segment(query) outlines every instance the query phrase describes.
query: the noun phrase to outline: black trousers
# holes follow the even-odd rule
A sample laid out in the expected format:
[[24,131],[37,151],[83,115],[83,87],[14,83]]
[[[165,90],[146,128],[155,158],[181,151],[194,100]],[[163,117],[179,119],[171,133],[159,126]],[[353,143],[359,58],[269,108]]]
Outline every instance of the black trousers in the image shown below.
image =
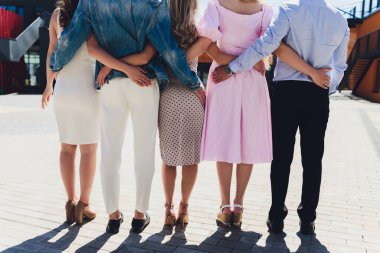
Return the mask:
[[284,220],[288,213],[285,203],[288,187],[290,170],[293,157],[297,130],[299,129],[301,138],[300,138],[303,172],[303,178],[302,197],[301,202],[298,208],[298,214],[301,220],[306,222],[310,222],[316,220],[316,209],[318,205],[322,172],[322,161],[324,150],[324,141],[329,115],[329,101],[328,90],[325,90],[310,82],[296,81],[283,81],[275,83],[271,105],[272,109],[273,141],[273,153],[274,157],[271,167],[271,177],[272,205],[269,214],[269,219],[273,221],[280,221]]

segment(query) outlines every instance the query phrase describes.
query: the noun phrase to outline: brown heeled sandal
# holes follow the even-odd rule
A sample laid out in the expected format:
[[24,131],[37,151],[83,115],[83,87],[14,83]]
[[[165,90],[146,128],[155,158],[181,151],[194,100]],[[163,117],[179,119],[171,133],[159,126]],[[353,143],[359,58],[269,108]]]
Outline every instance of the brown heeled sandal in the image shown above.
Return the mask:
[[171,215],[173,214],[169,211],[171,210],[175,207],[174,206],[173,204],[165,204],[165,210],[166,208],[165,215],[165,221],[164,225],[167,226],[171,227],[175,225],[176,223],[176,219],[175,215]]
[[[180,204],[179,213],[176,225],[181,225],[182,227],[186,227],[188,225],[189,221],[188,208],[188,204],[184,204],[181,202]],[[183,210],[186,210],[186,212],[183,212]]]
[[230,228],[231,224],[231,221],[232,213],[223,213],[223,210],[227,208],[231,209],[231,205],[224,205],[220,207],[220,211],[217,216],[216,222],[217,226],[226,228]]
[[75,206],[74,202],[70,200],[71,201],[67,201],[65,206],[66,214],[66,223],[69,225],[73,224],[75,220]]
[[232,227],[237,228],[241,228],[243,216],[243,210],[244,210],[243,206],[238,204],[234,204],[234,208],[238,208],[242,210],[241,211],[240,213],[236,213],[234,212],[233,214],[231,223]]
[[89,210],[88,205],[89,204],[86,204],[81,201],[79,201],[75,208],[75,222],[78,224],[83,224],[83,220],[85,219],[92,220],[96,218],[96,213]]

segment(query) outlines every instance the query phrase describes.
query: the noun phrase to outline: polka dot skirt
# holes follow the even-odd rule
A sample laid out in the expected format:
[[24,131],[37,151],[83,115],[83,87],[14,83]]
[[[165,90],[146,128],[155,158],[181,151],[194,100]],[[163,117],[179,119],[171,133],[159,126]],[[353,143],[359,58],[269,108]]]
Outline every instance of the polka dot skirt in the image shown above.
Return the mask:
[[[204,109],[195,93],[183,85],[171,74],[169,74],[169,86],[161,93],[159,115],[159,131],[161,154],[163,161],[170,166],[181,166],[198,164],[200,161],[200,155],[201,137],[203,128],[204,116]],[[197,67],[197,60],[193,60],[190,64],[191,69],[196,71]]]

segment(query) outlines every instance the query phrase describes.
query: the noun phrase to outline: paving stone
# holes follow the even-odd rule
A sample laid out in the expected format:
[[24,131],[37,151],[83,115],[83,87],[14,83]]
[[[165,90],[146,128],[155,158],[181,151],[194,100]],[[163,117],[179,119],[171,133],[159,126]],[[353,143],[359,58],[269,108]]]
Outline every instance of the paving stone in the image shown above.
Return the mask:
[[[131,124],[129,123],[122,161],[120,204],[126,218],[118,234],[113,236],[104,233],[107,222],[98,170],[92,193],[91,206],[98,213],[95,220],[81,227],[63,225],[66,199],[59,171],[59,147],[56,123],[51,105],[46,111],[39,110],[40,96],[0,96],[0,252],[90,252],[164,252],[187,253],[213,252],[217,253],[230,252],[280,253],[284,252],[333,253],[380,253],[380,194],[380,143],[380,105],[360,100],[332,98],[330,119],[326,138],[323,179],[316,223],[316,236],[304,236],[299,233],[297,207],[301,198],[302,172],[298,135],[286,204],[290,211],[284,225],[286,234],[278,236],[269,235],[265,224],[271,202],[270,181],[270,166],[266,164],[256,165],[246,194],[245,213],[242,230],[218,229],[215,225],[215,218],[219,208],[219,189],[214,162],[201,162],[199,176],[190,201],[190,223],[185,230],[163,230],[164,210],[164,197],[159,169],[161,165],[158,141],[156,152],[156,173],[153,181],[150,210],[152,223],[141,235],[130,234],[129,230],[135,202]],[[174,197],[177,204],[180,200],[180,188],[181,170],[178,170],[177,187]],[[232,190],[237,185],[234,177],[232,184]]]
[[198,249],[202,251],[210,252],[215,253],[226,253],[231,252],[231,249],[229,248],[224,247],[220,246],[212,245],[204,243],[204,244],[199,245]]
[[180,247],[179,247],[172,253],[201,253],[205,251],[194,250],[196,249],[191,249]]

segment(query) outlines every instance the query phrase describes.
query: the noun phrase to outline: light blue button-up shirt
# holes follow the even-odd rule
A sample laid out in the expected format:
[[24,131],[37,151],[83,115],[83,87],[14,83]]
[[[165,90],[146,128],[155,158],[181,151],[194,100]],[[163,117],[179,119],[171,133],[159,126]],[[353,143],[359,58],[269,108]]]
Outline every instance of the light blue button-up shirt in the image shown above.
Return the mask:
[[[312,66],[316,68],[330,68],[333,70],[329,73],[331,76],[330,93],[334,93],[337,89],[339,84],[342,80],[347,66],[346,62],[347,58],[349,38],[350,34],[347,21],[337,10],[324,0],[300,0],[286,3],[281,6],[278,14],[264,35],[260,38],[235,60],[230,63],[230,68],[236,73],[251,69],[259,60],[267,56],[276,50],[283,41],[291,47],[307,62]],[[311,79],[306,75],[297,71],[278,59],[274,81],[297,80],[311,82]]]

